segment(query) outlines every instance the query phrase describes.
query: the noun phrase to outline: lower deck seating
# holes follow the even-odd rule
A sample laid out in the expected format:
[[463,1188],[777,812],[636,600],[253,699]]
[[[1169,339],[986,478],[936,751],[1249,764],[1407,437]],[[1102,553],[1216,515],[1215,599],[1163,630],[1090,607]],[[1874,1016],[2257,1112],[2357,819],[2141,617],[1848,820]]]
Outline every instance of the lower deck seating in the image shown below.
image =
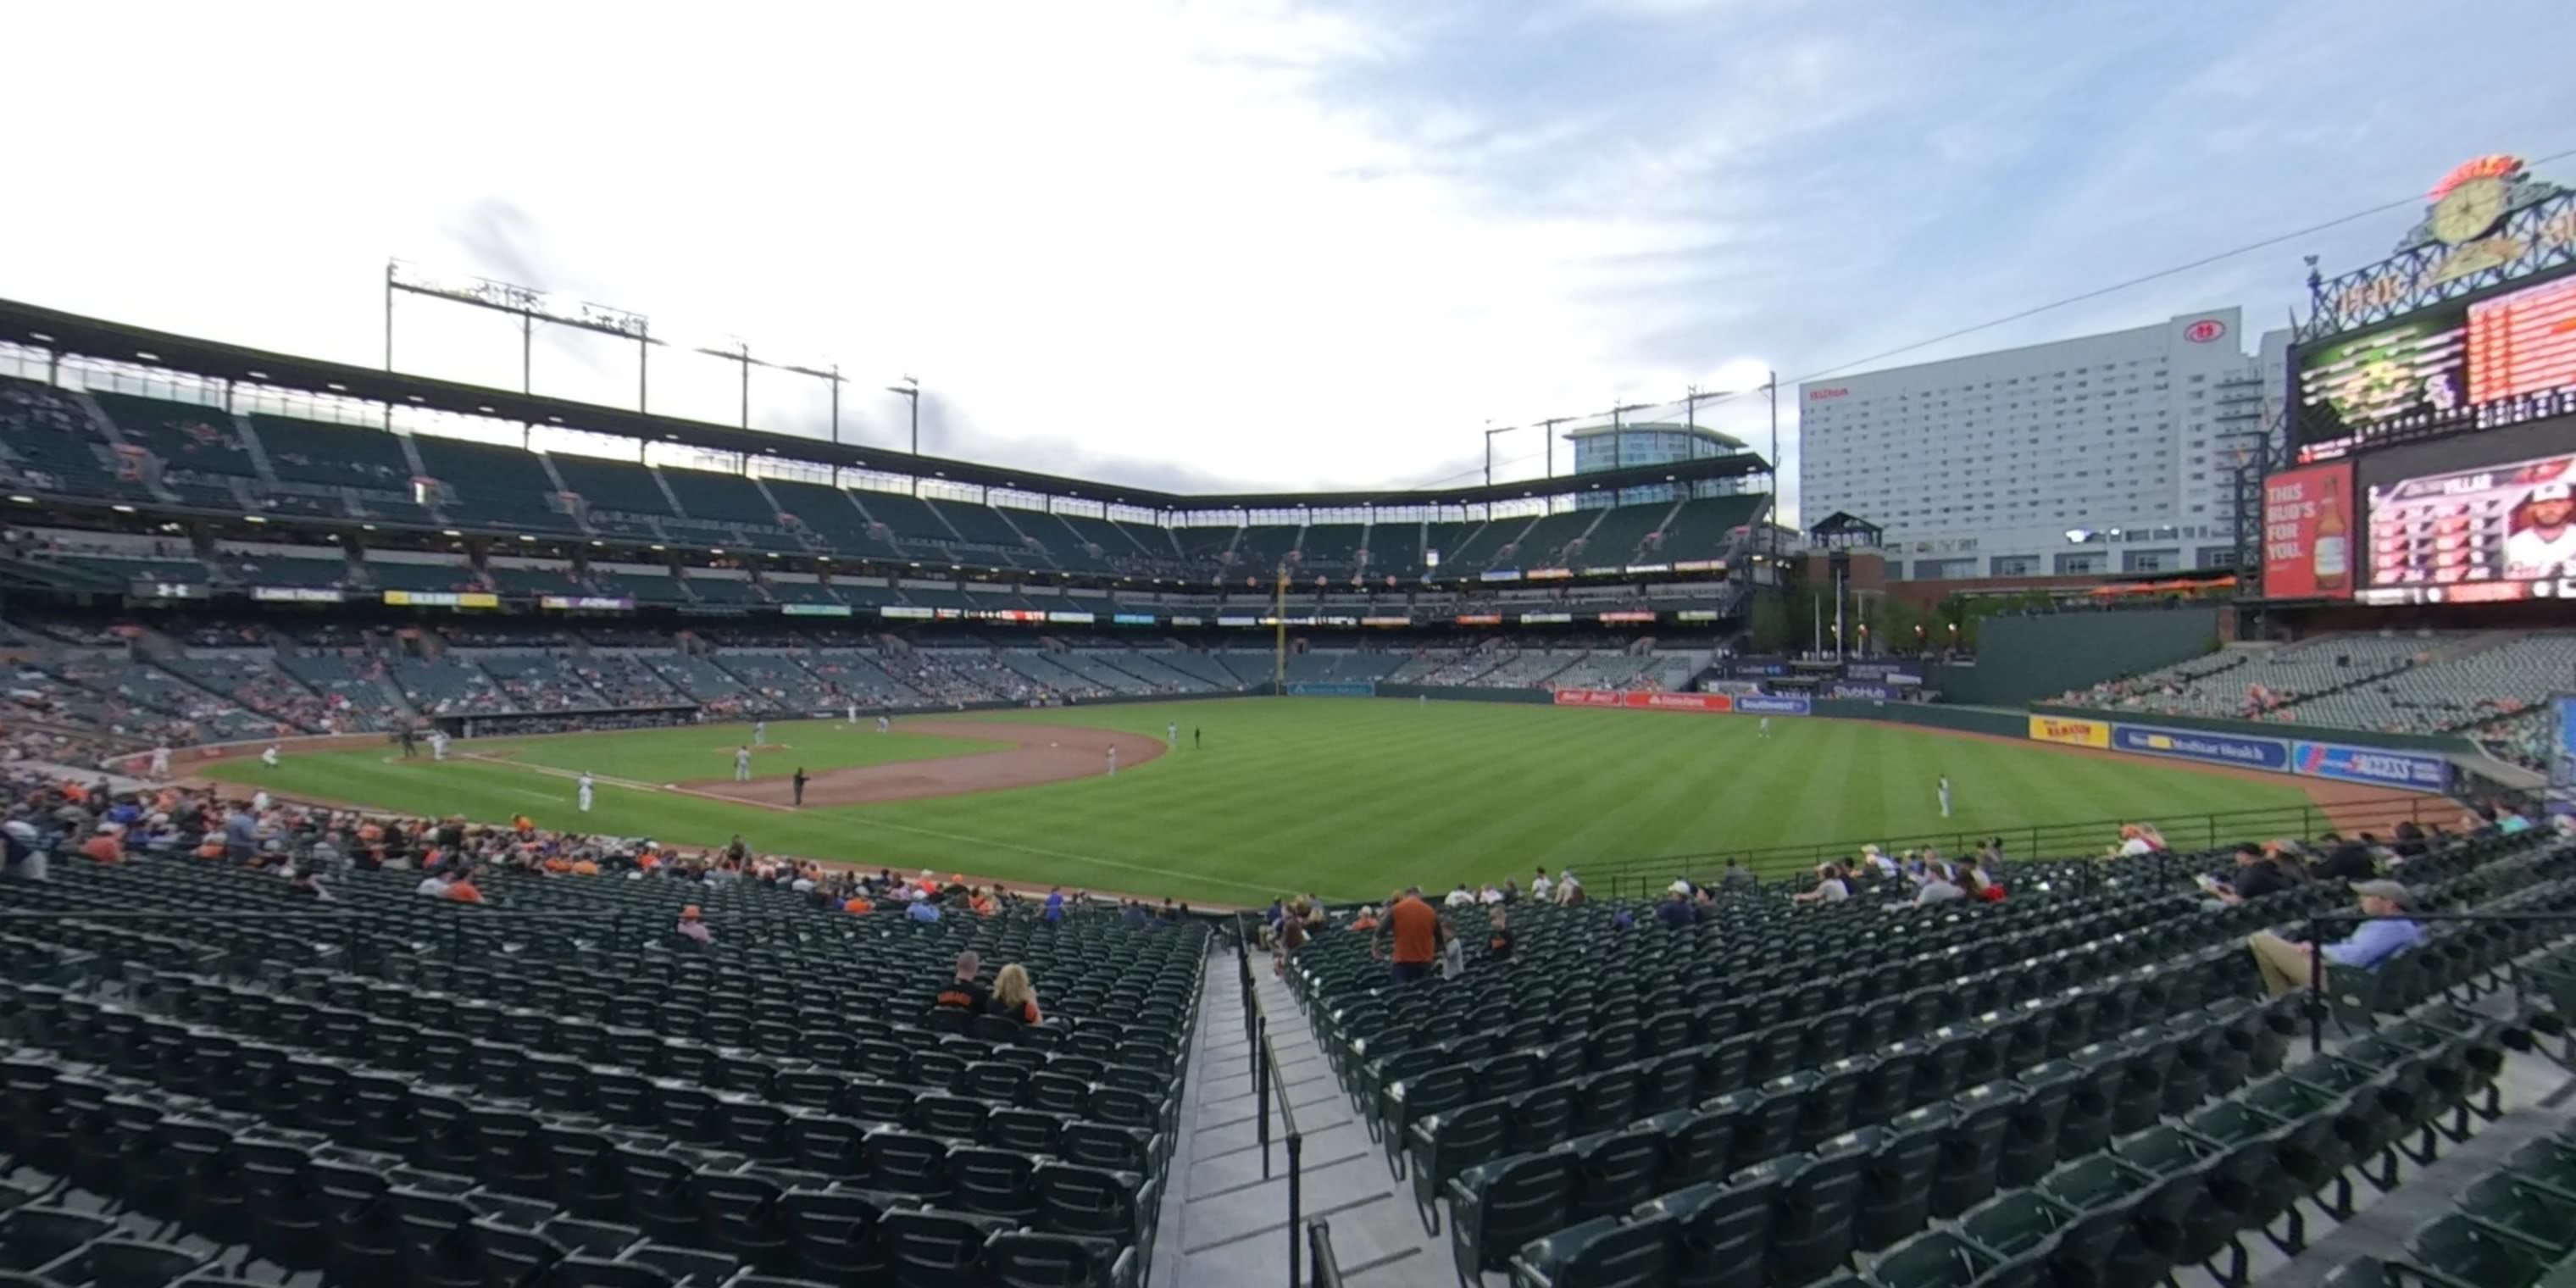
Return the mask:
[[[292,928],[254,915],[300,907],[274,875],[177,861],[57,868],[55,882],[0,884],[0,906],[55,913],[0,941],[0,1021],[21,1046],[0,1059],[0,1149],[24,1177],[71,1188],[0,1214],[0,1264],[72,1284],[158,1284],[245,1259],[338,1285],[543,1282],[648,1288],[788,1281],[1132,1287],[1152,1254],[1181,1078],[1199,996],[1204,934],[1192,928],[1141,931],[1092,914],[1051,925],[1024,911],[924,925],[821,911],[780,885],[496,877],[484,907],[419,899],[408,874],[353,872],[338,878],[345,916]],[[1026,965],[1042,989],[1050,1022],[1035,1029],[933,1008],[929,1000],[958,951]],[[704,906],[715,943],[681,952],[657,939],[684,900]],[[84,913],[193,909],[167,922],[87,918]],[[122,1213],[161,1233],[145,1240],[118,1226]],[[218,1255],[163,1241],[183,1233]]]

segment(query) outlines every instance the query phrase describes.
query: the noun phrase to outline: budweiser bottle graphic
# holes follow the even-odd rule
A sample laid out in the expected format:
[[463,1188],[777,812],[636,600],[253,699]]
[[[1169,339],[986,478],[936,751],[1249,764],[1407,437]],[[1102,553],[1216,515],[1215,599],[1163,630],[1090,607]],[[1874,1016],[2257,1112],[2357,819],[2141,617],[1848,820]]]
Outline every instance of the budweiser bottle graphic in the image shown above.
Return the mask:
[[2348,523],[2342,514],[2339,498],[2330,492],[2319,500],[2313,542],[2313,569],[2315,586],[2320,591],[2340,591],[2347,586],[2350,564],[2350,537]]

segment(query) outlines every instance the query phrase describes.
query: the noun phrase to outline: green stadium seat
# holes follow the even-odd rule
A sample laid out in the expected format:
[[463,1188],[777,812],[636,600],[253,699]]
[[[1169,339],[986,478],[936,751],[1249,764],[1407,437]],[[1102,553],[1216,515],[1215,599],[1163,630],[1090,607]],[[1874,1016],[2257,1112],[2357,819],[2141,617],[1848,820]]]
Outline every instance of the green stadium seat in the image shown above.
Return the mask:
[[1678,1233],[1671,1217],[1651,1217],[1624,1222],[1615,1217],[1601,1215],[1525,1245],[1511,1260],[1512,1283],[1519,1288],[1660,1288],[1670,1280]]
[[1571,1224],[1579,1162],[1570,1153],[1552,1151],[1513,1157],[1471,1168],[1449,1183],[1450,1235],[1457,1266],[1477,1273],[1504,1270],[1514,1249]]

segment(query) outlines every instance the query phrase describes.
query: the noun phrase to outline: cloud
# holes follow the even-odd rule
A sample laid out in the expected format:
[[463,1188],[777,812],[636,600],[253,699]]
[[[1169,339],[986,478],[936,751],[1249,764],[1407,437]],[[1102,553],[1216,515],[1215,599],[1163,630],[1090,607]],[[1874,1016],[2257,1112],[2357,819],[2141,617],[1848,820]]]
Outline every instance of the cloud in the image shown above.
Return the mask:
[[[1104,3],[737,11],[723,25],[649,22],[605,6],[455,4],[435,14],[171,9],[144,25],[91,6],[49,6],[17,17],[27,48],[114,48],[113,93],[78,59],[23,59],[0,98],[22,120],[81,104],[83,134],[135,161],[21,162],[24,198],[0,210],[0,236],[30,252],[0,260],[0,294],[137,322],[360,362],[381,359],[380,264],[388,254],[512,279],[745,336],[759,353],[830,354],[844,371],[843,436],[900,446],[905,405],[878,390],[904,372],[922,379],[925,445],[1149,486],[1406,488],[1478,468],[1482,428],[1677,396],[1734,364],[1801,375],[2416,190],[2463,154],[2571,145],[2531,125],[2576,119],[2564,77],[2451,75],[2422,57],[2461,42],[2460,17],[2437,8],[2130,3],[1921,8],[1675,0],[1200,5]],[[2217,303],[2243,303],[2259,325],[2298,299],[2301,249],[2343,266],[2380,255],[2407,220],[2395,216],[1908,355],[1907,361],[2138,323]],[[515,387],[521,351],[506,322],[405,305],[397,320],[404,364]],[[539,388],[631,406],[637,384],[623,348],[548,333],[533,356]],[[656,408],[730,423],[741,414],[735,369],[672,355],[651,377]],[[752,385],[756,425],[822,436],[829,404],[819,383],[761,376]],[[2550,0],[2502,0],[2479,11],[2478,30],[2568,36],[2576,13]],[[221,165],[146,161],[176,119],[196,138],[235,141]],[[1719,425],[1767,445],[1767,415],[1756,398],[1706,409]],[[1534,431],[1507,443],[1506,477],[1541,472]]]

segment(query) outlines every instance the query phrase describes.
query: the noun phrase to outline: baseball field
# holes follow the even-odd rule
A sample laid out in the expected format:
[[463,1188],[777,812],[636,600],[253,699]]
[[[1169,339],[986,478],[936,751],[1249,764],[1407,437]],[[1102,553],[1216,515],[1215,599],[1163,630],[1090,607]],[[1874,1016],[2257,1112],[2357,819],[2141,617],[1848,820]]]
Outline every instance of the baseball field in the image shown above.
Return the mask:
[[[243,758],[208,766],[210,777],[290,795],[392,811],[497,821],[525,813],[541,826],[694,845],[719,845],[738,833],[763,852],[1224,904],[1250,904],[1291,889],[1362,899],[1411,882],[1430,888],[1528,875],[1535,864],[1584,872],[1640,859],[1956,831],[1978,834],[2100,819],[2162,819],[2308,804],[2299,781],[1861,722],[1779,718],[1766,739],[1753,718],[1473,703],[1290,697],[899,718],[890,732],[832,721],[773,721],[761,746],[747,724],[456,742],[443,764],[387,746],[289,755],[275,771]],[[592,811],[577,811],[575,777],[586,770],[597,780]],[[1952,780],[1955,817],[1941,818],[1935,783]],[[734,781],[736,749],[751,746],[750,782]],[[804,805],[793,804],[792,774],[809,776]]]

